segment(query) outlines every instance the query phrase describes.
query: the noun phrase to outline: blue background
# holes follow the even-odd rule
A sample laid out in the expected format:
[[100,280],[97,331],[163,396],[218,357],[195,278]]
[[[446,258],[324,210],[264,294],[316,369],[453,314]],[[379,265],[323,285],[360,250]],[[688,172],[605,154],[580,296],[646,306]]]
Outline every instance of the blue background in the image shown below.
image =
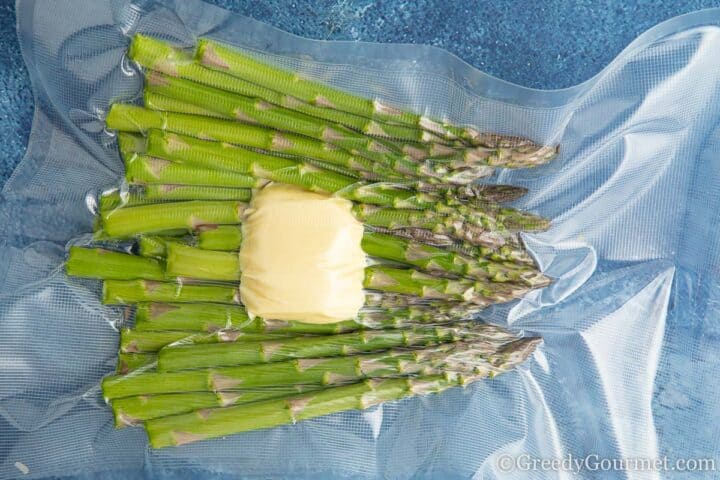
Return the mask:
[[[210,2],[269,23],[290,32],[312,38],[431,44],[449,50],[477,68],[508,81],[535,88],[550,89],[569,87],[588,79],[604,67],[636,36],[659,22],[680,14],[703,8],[720,5],[719,1],[700,0],[615,2],[582,0],[513,1],[381,0],[210,0]],[[18,46],[15,33],[14,0],[0,0],[0,143],[0,186],[4,183],[22,157],[31,127],[33,103],[29,81]],[[127,472],[116,476],[101,475],[82,478],[135,478]],[[192,472],[186,471],[166,478],[195,478]]]

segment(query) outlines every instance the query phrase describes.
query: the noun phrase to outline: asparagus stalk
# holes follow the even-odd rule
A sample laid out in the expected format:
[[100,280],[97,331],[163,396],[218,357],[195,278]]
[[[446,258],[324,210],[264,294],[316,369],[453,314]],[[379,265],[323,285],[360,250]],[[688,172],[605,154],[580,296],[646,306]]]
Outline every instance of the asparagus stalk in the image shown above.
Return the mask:
[[224,117],[238,120],[248,123],[261,125],[279,130],[289,131],[310,137],[336,146],[353,154],[381,162],[385,161],[384,155],[395,155],[398,160],[404,160],[403,154],[394,152],[394,146],[354,131],[338,124],[330,123],[318,118],[277,106],[260,99],[241,96],[186,80],[151,71],[146,76],[146,90],[210,110]]
[[[392,232],[402,230],[407,234],[417,233],[412,239],[426,244],[428,240],[433,240],[432,235],[441,235],[448,243],[452,243],[451,239],[476,245],[488,245],[495,246],[504,244],[506,236],[497,232],[475,224],[460,216],[442,214],[432,210],[421,210],[402,208],[382,208],[381,206],[364,204],[355,204],[353,208],[353,214],[360,221],[369,226],[385,228]],[[437,245],[437,239],[433,244]]]
[[227,171],[219,171],[178,164],[167,160],[137,154],[125,158],[126,176],[128,182],[136,184],[174,184],[240,188],[254,188],[263,186],[267,182],[255,177]]
[[[270,180],[296,185],[313,190],[334,194],[356,201],[400,208],[427,209],[440,209],[448,213],[454,213],[460,210],[457,204],[446,205],[436,196],[415,191],[401,185],[382,183],[367,183],[329,171],[316,168],[306,163],[298,162],[293,166],[289,160],[260,154],[226,144],[173,134],[149,133],[148,151],[155,157],[182,163],[201,165],[211,168],[231,169]],[[269,165],[267,169],[261,167]]]
[[340,356],[356,353],[367,352],[395,347],[427,346],[456,341],[471,337],[473,333],[470,324],[459,324],[451,327],[445,326],[417,326],[406,329],[367,331],[362,331],[329,336],[305,337],[293,337],[278,341],[264,342],[222,343],[215,344],[169,347],[160,351],[158,359],[158,371],[166,372],[197,368],[265,363],[301,358]]
[[[485,260],[481,261],[471,257],[421,243],[408,241],[395,236],[374,232],[365,232],[362,241],[362,248],[368,255],[413,265],[431,273],[451,274],[495,282],[518,282],[533,288],[540,288],[550,284],[550,279],[530,266]],[[182,245],[173,245],[168,251],[179,252],[167,261],[167,275],[209,280],[229,281],[239,280],[240,275],[239,259],[235,253],[207,251]],[[229,242],[222,242],[227,246],[240,247]]]
[[271,328],[263,329],[260,323],[264,322],[258,318],[251,320],[244,307],[206,303],[144,303],[138,305],[135,314],[135,329],[139,331],[151,331],[178,330],[212,332],[225,329],[233,329],[245,332],[258,333],[275,331]]
[[114,375],[105,377],[102,381],[103,398],[107,401],[113,401],[119,398],[172,393],[197,392],[211,391],[208,387],[208,376],[206,370],[190,370],[181,372],[161,373],[153,370],[143,371],[138,370],[125,375]]
[[[514,268],[513,264],[518,264],[518,268],[534,271],[534,262],[519,244],[515,245],[511,243],[497,248],[488,248],[469,245],[457,245],[457,241],[449,236],[442,236],[431,231],[408,226],[403,228],[396,224],[389,224],[383,220],[384,215],[378,216],[369,215],[366,205],[357,205],[355,209],[360,221],[365,221],[373,227],[373,231],[386,233],[398,238],[405,238],[411,242],[423,245],[436,246],[448,252],[475,259],[479,262],[489,261],[503,263],[508,268]],[[223,226],[202,228],[198,234],[198,247],[211,250],[238,251],[242,243],[241,229],[235,226]],[[375,227],[375,225],[388,225],[394,228]],[[388,215],[387,218],[391,218],[395,215]],[[412,210],[411,215],[418,212]],[[433,229],[438,229],[437,224]],[[372,254],[381,257],[382,255]]]
[[[406,138],[406,141],[389,141],[392,149],[403,154],[405,158],[417,161],[433,157],[440,158],[461,156],[462,152],[454,147],[448,146],[441,143],[423,143],[409,140],[412,138],[417,138],[418,134],[430,141],[431,134],[420,130],[402,131],[406,127],[387,125],[380,125],[370,120],[343,112],[315,107],[288,96],[282,96],[287,99],[281,106],[297,106],[294,110],[352,128],[373,136],[378,130],[384,133],[383,137]],[[146,88],[143,97],[145,107],[156,110],[228,119],[234,119],[234,116],[226,116],[189,103],[159,94]],[[357,118],[360,122],[347,122],[341,117],[348,116]],[[211,85],[201,79],[183,77],[200,83],[221,88],[216,85]],[[225,77],[224,74],[199,67],[207,72]],[[355,127],[349,123],[360,123],[360,128]],[[471,163],[463,157],[464,164]],[[232,83],[237,79],[229,77]],[[325,116],[316,115],[318,111]],[[165,73],[172,75],[165,71],[159,70]],[[267,97],[262,99],[269,101]]]
[[[367,378],[436,373],[443,371],[471,371],[480,366],[492,368],[488,363],[496,354],[518,338],[502,328],[480,323],[477,327],[483,336],[471,342],[454,342],[413,349],[395,348],[376,353],[331,357],[305,358],[269,363],[167,372],[146,371],[124,376],[110,376],[103,380],[104,397],[109,400],[152,394],[153,395],[185,392],[183,384],[199,391],[224,392],[250,388],[264,388],[296,386],[323,386],[345,384]],[[204,387],[200,381],[200,377],[205,379]]]
[[475,146],[517,148],[524,152],[549,149],[554,151],[555,147],[543,147],[523,138],[519,137],[483,133],[471,127],[457,127],[446,122],[439,122],[427,117],[388,106],[377,100],[370,100],[323,84],[299,77],[296,73],[284,70],[263,62],[241,51],[207,39],[199,39],[195,57],[202,65],[277,91],[288,93],[308,103],[325,108],[349,112],[361,116],[380,120],[385,122],[424,130],[432,133],[434,138],[439,137],[448,140],[460,139],[464,142]]
[[154,110],[179,113],[218,118],[230,118],[200,106],[160,94],[146,88],[143,92],[143,103],[146,108]]
[[242,230],[236,226],[226,225],[228,226],[214,226],[200,227],[197,232],[197,246],[202,249],[210,250],[229,251],[239,250],[242,240]]
[[233,49],[208,39],[200,39],[197,46],[196,57],[200,64],[208,67],[274,90],[287,93],[316,106],[348,112],[364,117],[375,119],[389,123],[409,126],[426,130],[446,138],[455,138],[455,135],[436,122],[413,113],[403,111],[389,106],[377,100],[370,100],[309,80],[299,77],[296,73],[283,70],[260,61],[238,50]]
[[236,306],[205,304],[162,304],[155,303],[138,305],[135,316],[135,331],[158,331],[177,330],[207,332],[215,332],[221,330],[233,330],[252,333],[305,334],[330,335],[368,329],[382,329],[401,328],[418,324],[442,324],[468,319],[478,311],[467,305],[453,305],[413,306],[362,310],[355,319],[329,324],[319,324],[257,318],[250,320],[244,308]]
[[252,196],[252,190],[248,188],[237,188],[206,186],[202,185],[151,184],[142,186],[133,185],[130,191],[122,191],[115,189],[104,192],[100,195],[98,212],[102,215],[116,208],[143,205],[173,201],[204,200],[233,200],[248,202]]
[[[377,183],[367,184],[354,179],[299,163],[297,167],[277,168],[271,171],[261,168],[261,164],[251,162],[245,167],[240,162],[236,168],[242,168],[268,179],[296,185],[313,190],[336,194],[348,199],[367,203],[404,209],[427,209],[429,213],[421,214],[410,212],[390,212],[390,216],[371,208],[366,212],[357,212],[364,221],[371,222],[375,219],[385,218],[385,223],[370,223],[376,226],[388,227],[398,225],[432,229],[437,233],[456,236],[459,240],[496,247],[505,243],[510,232],[506,232],[502,221],[510,220],[528,227],[533,221],[538,228],[547,228],[547,222],[543,219],[509,209],[495,209],[499,214],[496,218],[481,211],[464,209],[456,205],[445,204],[433,196],[390,184]],[[221,144],[194,139],[161,136],[164,147],[149,147],[165,150],[164,156],[179,162],[202,162],[204,157],[217,164],[232,164],[233,158]],[[172,165],[172,171],[178,181],[197,182],[198,174],[182,165]],[[222,177],[225,173],[207,170],[203,176],[208,183],[211,176]],[[193,142],[192,146],[186,145],[187,140]],[[437,225],[438,220],[442,221],[443,225]],[[201,144],[206,150],[199,150]]]
[[145,395],[115,399],[111,402],[115,420],[115,427],[120,428],[139,424],[144,421],[156,418],[190,412],[197,409],[217,407],[225,407],[244,404],[276,398],[314,390],[309,387],[292,386],[293,387],[211,393],[205,392],[176,393],[152,395]]
[[512,239],[504,244],[499,246],[474,245],[468,242],[455,238],[451,234],[441,233],[422,228],[397,226],[391,228],[372,226],[373,231],[390,234],[401,238],[445,249],[449,251],[476,258],[502,262],[507,262],[534,267],[536,263],[524,248],[519,240]]
[[[530,286],[505,283],[494,283],[485,278],[472,280],[443,278],[422,273],[416,270],[409,270],[377,265],[366,268],[364,286],[370,289],[454,301],[463,301],[485,306],[490,304],[510,301],[523,295],[530,290]],[[231,281],[239,279],[240,273],[239,257],[235,253],[204,250],[187,246],[170,244],[167,248],[169,252],[175,250],[182,253],[168,256],[166,270],[167,274],[202,280]],[[379,251],[387,256],[391,254],[391,242],[386,242]],[[543,276],[535,280],[538,286],[542,286],[548,282]]]
[[262,154],[228,144],[205,141],[175,134],[165,134],[157,130],[151,130],[148,136],[148,150],[153,156],[185,164],[190,168],[194,167],[206,169],[222,177],[226,171],[231,176],[236,174],[280,182],[293,184],[316,191],[331,192],[346,188],[356,183],[357,179],[348,177],[329,171],[319,169],[308,164],[285,158]]
[[504,303],[520,297],[529,291],[530,287],[507,283],[494,283],[481,280],[451,279],[428,275],[413,269],[403,269],[380,265],[366,267],[364,285],[367,288],[387,292],[418,296],[419,297],[449,301],[469,302],[481,306],[485,306],[495,303]]
[[508,168],[531,168],[546,164],[557,156],[559,152],[559,146],[549,146],[536,144],[526,139],[520,137],[473,133],[471,142],[475,147],[464,152],[462,160],[467,164],[484,164]]
[[365,232],[362,241],[362,248],[369,255],[413,265],[427,271],[444,274],[451,274],[497,282],[520,282],[532,288],[540,288],[548,285],[551,280],[530,266],[523,266],[505,262],[504,263],[485,260],[481,261],[474,258],[436,247],[416,242],[411,242],[395,236],[374,232]]
[[181,185],[153,184],[151,185],[146,185],[143,191],[145,199],[150,203],[154,203],[167,201],[200,200],[234,200],[244,202],[250,201],[253,191],[249,188],[215,187],[211,186],[195,185]]
[[167,244],[166,272],[169,276],[193,278],[202,280],[235,281],[240,281],[240,265],[239,256],[235,253],[206,250],[180,244]]
[[[469,167],[481,165],[518,168],[539,166],[553,159],[557,152],[557,148],[549,147],[516,147],[517,151],[507,148],[474,147],[466,149],[446,145],[438,138],[426,131],[411,129],[406,132],[406,127],[382,124],[344,112],[316,107],[289,96],[282,96],[287,99],[282,106],[299,106],[295,110],[350,127],[370,135],[404,139],[404,142],[393,141],[394,150],[403,153],[406,158],[418,161],[432,158],[437,160],[438,168],[442,165],[455,170],[464,170]],[[230,114],[226,115],[206,109],[197,105],[156,93],[150,89],[144,89],[144,104],[149,109],[227,119],[235,119],[235,115]],[[195,66],[203,73],[211,73],[234,82],[238,79],[224,74]],[[195,75],[185,78],[212,86],[222,88],[216,84],[206,82],[204,78]],[[126,149],[135,152],[137,147],[129,143]],[[270,96],[260,97],[271,103]],[[348,120],[347,115],[354,117],[357,121]],[[166,71],[160,70],[164,73],[173,74]]]
[[[511,284],[501,284],[484,281],[455,280],[427,275],[415,270],[400,269],[384,266],[371,266],[366,268],[364,286],[371,289],[437,299],[460,301],[469,301],[478,305],[509,301],[526,293],[529,288]],[[106,303],[134,303],[146,301],[217,301],[221,303],[235,303],[237,295],[236,288],[207,285],[164,284],[159,282],[123,281],[105,282],[104,299]],[[240,271],[239,258],[235,253],[204,250],[176,243],[167,243],[166,247],[168,254],[165,275],[208,280],[227,281],[238,280]],[[142,263],[148,262],[154,264],[154,260],[128,255],[118,260],[137,260]],[[102,278],[106,268],[101,264],[94,267],[93,276]],[[119,266],[114,266],[110,273],[116,279],[119,275]],[[89,264],[83,273],[89,276]]]
[[247,204],[242,202],[232,201],[188,201],[182,202],[144,205],[118,209],[107,212],[102,215],[102,222],[105,233],[112,238],[126,238],[137,234],[159,232],[176,229],[184,229],[193,230],[202,225],[233,224],[238,224]]
[[195,331],[148,331],[128,329],[121,330],[120,353],[153,353],[168,345],[175,344],[188,344],[251,341],[269,341],[287,337],[281,334],[266,334],[219,330],[208,334]]
[[226,120],[169,112],[153,111],[132,105],[115,104],[111,108],[106,119],[108,128],[133,132],[144,132],[150,129],[156,129],[219,141],[281,153],[313,158],[328,163],[354,169],[363,172],[375,173],[388,180],[400,180],[410,177],[427,177],[456,182],[474,180],[479,175],[485,175],[487,168],[483,166],[480,170],[467,166],[461,174],[450,172],[445,165],[436,165],[431,162],[420,163],[400,157],[384,153],[376,155],[372,159],[360,157],[339,149],[331,144],[309,137]]
[[[155,448],[178,445],[220,436],[288,424],[346,410],[365,409],[382,402],[397,400],[407,397],[440,392],[454,386],[464,386],[487,376],[489,372],[480,371],[470,374],[449,372],[439,375],[424,375],[406,378],[372,379],[363,382],[290,397],[224,408],[204,409],[191,413],[150,420],[145,425],[151,444]],[[534,351],[538,339],[522,339],[507,347],[493,362],[498,372],[508,371],[523,362]]]
[[174,283],[143,280],[105,280],[103,286],[103,303],[112,305],[125,304],[133,304],[151,302],[175,302],[179,303],[194,302],[203,302],[227,304],[236,304],[240,302],[238,288],[233,285],[202,285],[178,282]]
[[[546,162],[557,154],[557,148],[538,145],[526,139],[519,137],[482,133],[472,128],[459,128],[446,124],[442,124],[421,116],[410,114],[412,120],[409,124],[368,121],[367,116],[348,113],[343,109],[327,108],[331,105],[309,101],[308,97],[299,98],[283,90],[279,91],[264,87],[263,80],[272,79],[274,75],[266,76],[261,72],[249,71],[259,77],[252,81],[245,81],[236,74],[230,75],[221,72],[214,60],[215,47],[222,47],[216,44],[209,47],[199,46],[197,56],[208,68],[191,61],[188,54],[165,43],[142,35],[135,35],[129,53],[131,58],[146,68],[245,96],[263,99],[269,103],[274,104],[334,123],[341,124],[368,134],[373,135],[425,142],[431,142],[436,151],[431,156],[447,155],[447,149],[443,150],[443,142],[459,136],[466,142],[480,147],[477,152],[470,150],[465,161],[470,162],[481,160],[489,155],[500,158],[517,156],[518,160],[507,162],[510,167],[513,162],[520,166],[532,166]],[[381,107],[380,103],[358,99],[367,108]],[[293,80],[287,86],[303,89],[304,85]],[[504,149],[500,154],[486,153],[486,149]],[[279,71],[281,75],[296,77],[293,73]],[[257,61],[245,56],[243,59],[263,65]],[[277,73],[277,69],[264,65]],[[201,60],[207,55],[206,63]],[[341,97],[348,95],[340,92]],[[388,113],[397,111],[390,109]]]
[[221,119],[169,112],[154,111],[131,105],[113,104],[106,118],[106,125],[111,129],[128,132],[145,132],[150,129],[157,129],[180,134],[255,148],[273,152],[317,159],[328,163],[371,172],[393,175],[386,167],[371,160],[356,156],[328,144],[309,137]]
[[244,96],[260,99],[275,105],[357,130],[369,135],[413,141],[442,141],[438,137],[421,129],[379,122],[357,115],[339,110],[325,108],[305,102],[296,97],[284,94],[218,71],[207,68],[193,61],[188,53],[176,48],[169,44],[153,38],[137,34],[133,38],[129,52],[131,58],[146,69],[158,71],[168,75],[185,79]]
[[513,201],[519,199],[527,193],[527,188],[510,185],[483,184],[475,183],[468,185],[454,186],[456,185],[445,185],[434,183],[417,182],[411,186],[418,191],[428,193],[441,194],[444,198],[456,199],[466,201],[482,201],[484,206],[494,203],[501,203]]
[[65,266],[67,275],[95,278],[116,279],[133,279],[162,280],[166,277],[163,265],[156,260],[99,248],[89,248],[72,246]]

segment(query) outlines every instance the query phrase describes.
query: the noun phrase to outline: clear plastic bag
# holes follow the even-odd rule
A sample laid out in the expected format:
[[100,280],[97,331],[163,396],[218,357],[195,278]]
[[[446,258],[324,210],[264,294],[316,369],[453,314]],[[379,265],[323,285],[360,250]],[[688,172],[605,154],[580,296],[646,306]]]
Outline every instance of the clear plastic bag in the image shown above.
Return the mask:
[[[717,238],[720,201],[720,89],[720,10],[710,10],[673,19],[642,35],[596,77],[571,89],[547,92],[524,89],[484,75],[442,50],[421,46],[318,42],[299,38],[195,0],[178,0],[166,3],[68,0],[53,2],[19,1],[17,14],[21,44],[34,86],[37,107],[27,155],[2,191],[0,218],[0,478],[15,478],[27,469],[26,479],[93,471],[125,470],[142,466],[148,471],[190,466],[209,471],[254,477],[283,476],[554,478],[565,474],[553,469],[524,471],[520,461],[507,468],[504,458],[649,458],[688,459],[718,457],[720,397],[714,375],[720,365],[718,346],[720,243]],[[532,359],[515,372],[439,395],[394,402],[365,411],[347,412],[289,426],[157,451],[149,449],[142,429],[114,430],[112,415],[100,396],[99,381],[115,367],[118,330],[124,324],[124,310],[100,305],[96,282],[66,278],[61,269],[66,243],[93,229],[87,207],[97,189],[113,184],[123,171],[114,143],[101,121],[111,102],[138,99],[142,80],[125,56],[129,36],[140,31],[190,46],[200,34],[257,51],[306,75],[436,117],[443,117],[487,131],[528,136],[539,142],[562,144],[561,157],[540,169],[499,172],[492,180],[528,187],[530,191],[517,205],[554,219],[551,231],[524,237],[543,270],[557,282],[517,302],[485,311],[486,319],[545,339]],[[663,477],[662,473],[604,471],[608,477]]]

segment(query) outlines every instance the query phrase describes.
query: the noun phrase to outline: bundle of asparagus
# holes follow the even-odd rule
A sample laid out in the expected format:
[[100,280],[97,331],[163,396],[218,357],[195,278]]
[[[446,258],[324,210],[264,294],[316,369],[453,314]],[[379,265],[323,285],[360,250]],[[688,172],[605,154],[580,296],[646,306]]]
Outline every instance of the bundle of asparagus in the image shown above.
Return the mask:
[[[117,373],[103,380],[103,394],[113,407],[117,426],[144,424],[153,447],[162,447],[256,429],[267,428],[344,410],[367,408],[377,403],[440,391],[510,370],[530,356],[539,339],[521,338],[502,328],[472,320],[478,311],[492,304],[511,301],[549,283],[524,248],[518,233],[548,228],[548,220],[502,205],[527,193],[520,187],[476,183],[497,168],[528,168],[550,161],[558,150],[521,138],[483,133],[356,96],[265,63],[250,54],[202,38],[193,53],[153,38],[136,34],[128,54],[145,72],[144,106],[114,104],[107,115],[107,128],[117,131],[118,146],[126,167],[124,187],[100,195],[94,246],[71,248],[66,266],[69,275],[103,279],[103,303],[133,306],[135,326],[121,330]],[[352,215],[365,226],[361,247],[371,261],[365,270],[366,303],[355,319],[323,324],[251,317],[241,303],[238,285],[242,271],[238,253],[244,238],[240,227],[254,191],[272,182],[291,185],[353,201]]]

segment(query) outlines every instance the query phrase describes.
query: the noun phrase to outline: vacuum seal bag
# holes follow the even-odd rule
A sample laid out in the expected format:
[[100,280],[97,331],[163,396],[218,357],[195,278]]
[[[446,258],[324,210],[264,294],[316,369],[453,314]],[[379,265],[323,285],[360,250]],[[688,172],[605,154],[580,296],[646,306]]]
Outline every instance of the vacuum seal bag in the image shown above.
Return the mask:
[[[672,467],[680,477],[711,469],[718,452],[718,392],[711,376],[720,364],[717,348],[720,177],[719,10],[709,10],[676,18],[643,34],[592,80],[566,90],[537,92],[483,75],[447,52],[432,47],[308,41],[195,0],[163,2],[63,0],[18,3],[18,31],[35,92],[36,110],[27,154],[2,191],[0,243],[0,478],[14,478],[142,469],[152,473],[186,466],[223,476],[498,478],[556,478],[570,474],[661,478]],[[238,124],[272,126],[275,104],[299,113],[292,124],[303,136],[273,136],[274,144],[249,144],[264,151],[291,144],[301,150],[275,155],[277,169],[253,169],[255,178],[296,182],[295,156],[316,157],[313,126],[303,119],[332,113],[316,109],[341,106],[333,121],[344,125],[375,116],[353,128],[393,139],[404,159],[381,171],[356,167],[375,155],[371,149],[352,156],[358,163],[339,165],[304,187],[325,191],[316,181],[334,181],[336,195],[373,208],[353,212],[367,224],[376,207],[413,208],[432,202],[453,207],[442,182],[431,182],[407,196],[386,180],[376,191],[339,181],[357,170],[385,181],[406,159],[416,160],[424,143],[409,138],[398,148],[398,138],[423,130],[440,139],[432,159],[461,144],[494,155],[470,173],[485,185],[510,185],[523,190],[486,219],[548,219],[550,228],[518,228],[517,241],[497,247],[485,236],[473,252],[459,249],[448,263],[438,244],[406,254],[417,237],[388,238],[387,225],[374,225],[362,235],[363,249],[372,260],[365,271],[366,307],[353,322],[330,323],[274,322],[250,315],[238,303],[236,262],[243,234],[232,217],[261,186],[231,172],[213,176],[201,169],[168,168],[163,153],[179,163],[189,143],[197,153],[209,142],[239,143],[234,128],[224,128],[230,114]],[[224,346],[271,342],[273,360],[297,362],[284,343],[344,334],[342,354],[371,355],[381,347],[412,347],[419,338],[459,338],[461,326],[442,322],[455,311],[435,310],[423,328],[388,341],[402,317],[377,314],[388,307],[379,291],[404,300],[420,291],[422,309],[439,300],[479,299],[471,312],[483,341],[533,339],[524,362],[498,377],[427,395],[404,395],[397,376],[388,376],[386,402],[349,407],[333,396],[311,415],[313,395],[329,382],[262,382],[232,362],[206,364],[223,372],[177,368],[196,378],[196,392],[168,390],[166,381],[148,382],[157,367],[199,366]],[[229,67],[233,49],[298,76],[299,82],[271,84],[267,94],[289,88],[291,94],[250,113],[228,96],[181,83],[193,72],[166,69],[149,75],[138,67],[137,38],[167,42],[186,53],[201,45],[215,69]],[[144,395],[175,395],[152,400],[155,412],[200,412],[179,430],[157,422],[155,449],[143,429],[124,425],[149,412]],[[560,152],[534,168],[502,168],[503,152],[523,147],[520,136]],[[528,255],[534,278],[552,279],[518,295],[501,296],[503,282]],[[209,438],[197,434],[208,409],[246,401],[252,406],[216,421],[218,426],[237,425]],[[290,410],[301,414],[239,428],[260,418],[270,418],[287,395],[297,395]],[[360,150],[356,136],[327,135],[320,140],[343,150]],[[104,266],[106,283],[65,274],[66,262],[77,272]],[[490,289],[455,280],[447,268],[476,272]],[[124,211],[146,223],[143,231],[109,214]],[[332,147],[319,164],[303,165],[307,173],[339,158]],[[351,335],[372,346],[374,351],[347,350]],[[408,278],[399,263],[434,272]],[[329,86],[319,94],[299,87],[306,80]],[[371,101],[363,104],[335,94],[335,87]],[[109,391],[122,400],[114,412],[105,404]],[[246,142],[260,142],[259,131],[246,131]],[[167,266],[181,282],[166,286]],[[501,273],[489,278],[487,265],[505,266]],[[492,261],[469,264],[475,251]],[[419,130],[403,128],[417,119],[424,122]],[[202,123],[187,123],[187,114],[202,116]],[[141,234],[132,246],[120,237]],[[652,468],[638,468],[638,458],[652,462]],[[198,210],[218,218],[203,223]],[[100,242],[103,251],[81,247]],[[205,159],[225,158],[210,150]],[[184,105],[172,99],[181,90]]]

